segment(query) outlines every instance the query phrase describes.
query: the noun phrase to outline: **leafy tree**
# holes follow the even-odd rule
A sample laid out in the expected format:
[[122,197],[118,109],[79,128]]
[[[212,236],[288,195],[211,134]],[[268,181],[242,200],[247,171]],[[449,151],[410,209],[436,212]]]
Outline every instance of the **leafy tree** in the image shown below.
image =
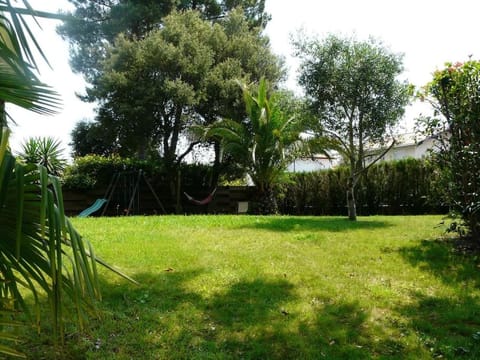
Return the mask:
[[433,158],[442,171],[443,194],[455,214],[460,215],[470,234],[475,240],[479,239],[480,229],[480,125],[478,120],[480,116],[480,60],[470,60],[464,63],[446,64],[444,69],[435,71],[431,82],[427,84],[421,93],[421,97],[429,101],[435,109],[435,116],[425,118],[426,130],[438,139],[439,151],[433,152]]
[[[151,96],[143,97],[144,93],[150,93],[150,87],[159,85],[151,77],[144,81],[145,75],[139,75],[142,66],[149,67],[146,72],[160,71],[176,78],[175,71],[196,71],[195,77],[184,77],[184,82],[195,83],[195,97],[202,100],[192,104],[191,113],[196,113],[196,120],[210,123],[224,116],[241,118],[243,114],[243,107],[241,103],[241,93],[236,83],[239,78],[248,81],[258,81],[262,75],[274,83],[283,76],[280,60],[271,53],[267,38],[261,35],[258,29],[251,29],[241,12],[237,10],[217,21],[215,25],[201,20],[199,14],[178,13],[165,18],[165,26],[160,30],[152,33],[141,41],[133,41],[123,36],[117,42],[115,46],[110,47],[99,76],[93,86],[88,92],[89,100],[101,102],[98,119],[105,134],[109,134],[112,148],[123,155],[132,155],[139,150],[135,146],[157,147],[160,129],[154,132],[153,128],[158,125],[158,114],[151,115]],[[169,43],[168,47],[155,51],[177,51],[176,57],[181,55],[187,63],[196,56],[197,61],[201,54],[191,53],[187,47],[198,48],[202,46],[207,52],[202,54],[209,63],[197,69],[181,68],[171,57],[164,60],[162,64],[154,64],[159,59],[153,59],[152,48],[147,48],[147,43],[157,41],[161,36],[164,43]],[[91,137],[95,140],[98,127],[92,125],[88,127],[82,125],[74,134],[73,144],[75,153],[96,152],[100,149],[76,149],[85,146],[80,140]],[[196,43],[188,39],[199,23],[204,28],[205,38],[196,38]],[[104,98],[112,105],[122,97],[126,98],[132,95],[135,101],[131,103],[127,98],[123,104],[116,107],[103,105]],[[116,85],[117,81],[125,91],[121,94],[118,90],[114,98],[109,97],[108,89]],[[109,76],[114,72],[122,74],[129,72],[129,67],[135,70],[135,76]],[[151,62],[145,63],[138,60],[141,56]],[[195,21],[188,22],[188,18],[197,17]],[[143,115],[137,115],[139,108]],[[136,76],[143,80],[139,83]],[[93,134],[87,135],[90,130]]]
[[66,164],[66,160],[62,155],[63,151],[60,141],[51,137],[34,137],[30,138],[22,144],[22,149],[17,155],[27,163],[41,165],[46,168],[47,172],[52,175],[60,176],[65,168]]
[[94,154],[105,156],[110,156],[116,154],[118,151],[117,139],[115,137],[115,133],[105,132],[100,123],[86,120],[82,120],[77,123],[71,133],[72,142],[70,144],[73,150],[72,157],[82,157],[87,155]]
[[[318,120],[310,126],[315,134],[328,134],[335,142],[334,148],[345,158],[350,170],[350,176],[347,192],[347,199],[349,219],[356,220],[355,186],[368,167],[365,163],[365,150],[374,145],[385,144],[388,133],[404,113],[404,108],[409,101],[410,87],[405,83],[400,82],[397,78],[402,71],[401,57],[389,51],[381,44],[373,40],[359,41],[332,35],[321,41],[317,39],[298,40],[295,44],[301,63],[299,82],[304,89],[312,109]],[[394,145],[394,140],[371,164],[379,160],[388,149]]]
[[92,99],[96,99],[100,105],[97,119],[104,133],[109,133],[116,142],[118,153],[123,156],[138,155],[143,158],[158,148],[166,166],[173,175],[184,157],[200,139],[193,140],[183,152],[179,152],[179,142],[181,137],[192,124],[210,124],[222,116],[239,117],[245,110],[239,108],[241,93],[235,79],[254,80],[264,75],[276,82],[282,73],[278,59],[270,52],[267,41],[258,31],[250,30],[241,12],[237,11],[215,24],[201,19],[198,12],[188,11],[181,13],[174,13],[164,18],[164,26],[140,41],[131,41],[121,35],[107,55],[102,72],[95,85],[89,92]]
[[[207,126],[222,118],[228,118],[233,120],[240,121],[245,117],[245,108],[242,99],[242,93],[238,86],[238,81],[241,80],[246,83],[257,82],[263,77],[273,85],[277,84],[284,76],[283,62],[271,52],[268,37],[262,36],[259,28],[251,28],[249,21],[245,19],[241,11],[233,11],[226,17],[216,22],[224,34],[218,33],[220,41],[216,42],[213,50],[215,54],[213,66],[207,73],[204,80],[204,99],[194,108],[202,124]],[[215,154],[211,187],[215,186],[220,175],[229,165],[225,160],[221,162],[222,158],[219,141],[211,138]]]
[[176,13],[165,18],[164,27],[140,41],[131,41],[122,35],[118,38],[114,47],[110,48],[102,72],[95,87],[89,90],[90,97],[100,102],[99,113],[97,119],[105,131],[114,134],[119,146],[120,155],[135,155],[144,157],[150,149],[161,147],[161,153],[166,163],[172,167],[177,157],[176,153],[180,135],[189,122],[195,121],[194,108],[203,97],[202,88],[205,75],[212,65],[213,55],[209,42],[215,39],[214,29],[194,12]]
[[127,38],[131,40],[144,38],[150,31],[160,28],[163,23],[163,18],[175,10],[182,11],[191,9],[201,12],[203,18],[213,21],[218,21],[228,16],[231,11],[238,7],[242,7],[244,16],[251,27],[264,27],[269,20],[269,16],[264,12],[265,6],[265,0],[168,0],[161,1],[151,0],[69,0],[75,7],[66,22],[58,30],[63,37],[68,39],[71,45],[71,64],[73,69],[83,74],[89,82],[93,82],[96,77],[101,74],[102,67],[101,63],[105,57],[107,48],[113,44],[118,35],[122,33]]
[[225,152],[230,154],[241,164],[252,179],[258,191],[258,211],[263,214],[273,214],[278,212],[274,191],[281,181],[287,166],[295,156],[302,142],[300,137],[301,127],[294,117],[289,117],[280,109],[277,94],[269,96],[267,92],[268,88],[266,80],[262,78],[256,91],[243,85],[243,91],[247,117],[241,123],[230,119],[224,119],[215,123],[208,129],[206,136],[215,136],[221,138]]
[[[100,297],[95,267],[96,258],[91,247],[78,234],[64,215],[62,195],[58,178],[49,175],[43,166],[18,163],[8,148],[9,129],[3,128],[0,133],[0,217],[0,300],[0,353],[20,357],[24,356],[4,342],[16,338],[11,331],[11,325],[19,325],[12,320],[18,309],[23,310],[37,327],[40,323],[40,291],[48,296],[55,339],[64,339],[62,323],[65,313],[65,297],[70,298],[76,308],[79,324],[83,323],[84,315],[91,312],[94,299]],[[29,44],[36,44],[24,15],[49,16],[53,15],[35,12],[29,6],[27,1],[23,1],[24,7],[18,8],[9,0],[0,0],[0,117],[2,126],[6,125],[5,103],[9,102],[42,113],[54,112],[59,100],[53,91],[39,81],[34,72],[35,64]],[[36,316],[32,316],[32,308],[24,299],[31,297]]]

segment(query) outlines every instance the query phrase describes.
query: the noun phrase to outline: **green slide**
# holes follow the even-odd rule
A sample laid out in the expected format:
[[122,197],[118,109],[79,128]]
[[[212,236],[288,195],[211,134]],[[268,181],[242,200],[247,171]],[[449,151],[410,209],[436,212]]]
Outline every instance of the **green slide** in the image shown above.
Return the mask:
[[92,214],[100,209],[107,201],[106,199],[97,199],[94,204],[81,212],[78,216],[79,217],[86,217]]

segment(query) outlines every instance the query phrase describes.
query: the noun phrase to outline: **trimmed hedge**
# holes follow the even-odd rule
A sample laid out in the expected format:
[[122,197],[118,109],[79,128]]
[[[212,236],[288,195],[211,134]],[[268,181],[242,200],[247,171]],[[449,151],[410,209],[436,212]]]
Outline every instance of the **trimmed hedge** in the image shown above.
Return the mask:
[[[443,206],[441,200],[435,190],[435,184],[438,172],[429,162],[412,158],[390,162],[381,162],[371,167],[360,181],[356,190],[357,210],[359,215],[388,214],[392,215],[401,214],[445,213],[449,210]],[[278,200],[281,212],[285,214],[336,215],[347,215],[346,190],[349,170],[345,167],[310,173],[297,173],[289,175],[289,180],[282,187]]]
[[[80,191],[104,188],[108,185],[116,173],[128,173],[137,174],[139,170],[143,170],[152,183],[158,186],[163,186],[168,187],[168,180],[177,174],[167,174],[161,162],[144,161],[128,158],[123,158],[116,156],[106,157],[98,155],[87,155],[87,156],[76,158],[73,164],[66,168],[63,178],[63,187],[68,190]],[[194,164],[183,164],[180,166],[182,186],[190,186],[207,187],[211,174],[211,167],[206,165]]]
[[[425,160],[406,159],[392,162],[382,162],[371,167],[359,183],[356,190],[357,210],[359,215],[387,214],[391,215],[404,214],[446,213],[449,209],[443,206],[438,186],[438,169]],[[349,172],[345,166],[339,168],[309,173],[299,173],[289,174],[287,180],[281,187],[277,200],[281,214],[308,215],[346,215],[346,186]],[[75,159],[74,163],[66,169],[63,181],[65,190],[86,191],[94,189],[105,189],[115,173],[120,172],[136,174],[140,169],[144,171],[156,190],[168,194],[169,179],[161,163],[142,161],[117,157],[103,157],[95,154]],[[200,190],[209,189],[212,167],[207,165],[181,165],[181,173],[182,189],[194,195]],[[174,199],[170,199],[166,202],[174,204]]]

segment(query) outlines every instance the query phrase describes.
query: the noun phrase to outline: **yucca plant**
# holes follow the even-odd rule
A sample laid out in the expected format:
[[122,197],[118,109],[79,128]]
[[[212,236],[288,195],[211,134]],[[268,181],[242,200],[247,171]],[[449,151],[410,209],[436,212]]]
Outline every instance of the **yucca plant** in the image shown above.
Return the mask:
[[18,155],[18,156],[27,163],[30,163],[44,166],[49,174],[57,176],[61,176],[67,163],[65,158],[63,156],[63,150],[61,147],[61,142],[57,139],[48,136],[46,137],[32,137],[28,139],[22,144],[22,148]]
[[[0,305],[2,310],[23,311],[38,325],[40,325],[40,304],[39,291],[42,290],[48,297],[54,322],[55,338],[62,338],[63,296],[71,297],[77,309],[78,319],[81,325],[86,313],[92,309],[92,300],[101,297],[98,289],[94,254],[90,247],[73,228],[68,219],[64,216],[62,195],[58,178],[48,175],[45,167],[31,164],[24,165],[18,162],[8,150],[8,130],[4,130],[0,142],[0,274]],[[24,299],[26,294],[33,295],[34,305],[33,313]]]
[[[39,81],[34,72],[36,67],[30,47],[31,43],[41,51],[24,19],[24,15],[38,15],[25,0],[22,8],[14,7],[14,1],[0,0],[0,355],[24,356],[11,347],[16,338],[11,328],[18,324],[13,320],[17,311],[23,311],[37,325],[41,324],[41,292],[47,295],[52,315],[55,339],[62,339],[65,297],[71,299],[81,326],[86,315],[93,309],[94,300],[101,298],[97,281],[96,262],[100,261],[94,254],[92,248],[75,230],[64,214],[62,194],[58,178],[48,174],[45,166],[19,163],[9,150],[8,143],[7,115],[5,109],[5,103],[9,102],[39,113],[49,114],[55,111],[59,103],[58,96],[50,88]],[[26,296],[33,298],[33,306],[27,305]],[[39,14],[50,18],[54,15]]]

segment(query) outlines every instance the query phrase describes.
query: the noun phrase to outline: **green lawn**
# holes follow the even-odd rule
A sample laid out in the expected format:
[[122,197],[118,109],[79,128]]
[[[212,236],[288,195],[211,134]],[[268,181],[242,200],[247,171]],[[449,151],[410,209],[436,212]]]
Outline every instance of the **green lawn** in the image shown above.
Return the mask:
[[[139,217],[74,219],[74,224],[94,245],[99,255],[142,283],[138,287],[102,270],[101,274],[104,299],[100,306],[102,318],[92,321],[83,333],[70,329],[63,357],[69,359],[363,359],[376,358],[420,359],[439,358],[480,358],[480,291],[479,258],[455,253],[447,242],[437,240],[442,234],[439,216],[399,217],[362,217],[356,223],[337,217],[165,216],[161,217]],[[53,353],[46,333],[34,338],[26,350],[33,359],[50,359]]]

